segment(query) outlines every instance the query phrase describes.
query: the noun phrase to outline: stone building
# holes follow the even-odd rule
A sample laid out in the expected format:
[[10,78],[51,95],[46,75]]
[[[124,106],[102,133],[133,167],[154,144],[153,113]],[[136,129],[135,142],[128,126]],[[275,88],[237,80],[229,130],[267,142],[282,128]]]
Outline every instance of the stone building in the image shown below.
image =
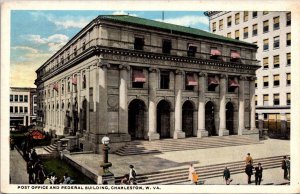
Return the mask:
[[47,131],[55,131],[57,135],[77,134],[79,138],[80,149],[99,151],[101,139],[104,135],[108,135],[111,139],[113,150],[134,139],[155,140],[165,138],[174,138],[199,137],[215,135],[223,136],[237,134],[258,138],[258,132],[255,127],[255,72],[258,67],[256,57],[257,45],[227,38],[200,30],[126,15],[101,15],[93,20],[36,71],[37,75],[38,105],[40,110],[41,126]]
[[206,14],[209,18],[210,22],[210,31],[219,35],[256,44],[258,47],[256,59],[260,61],[261,67],[256,72],[257,79],[256,82],[256,118],[261,122],[261,127],[268,128],[271,135],[280,134],[285,136],[289,136],[290,126],[291,87],[291,12],[275,11],[244,11],[234,12],[230,11],[226,12],[216,11],[214,12],[206,12]]

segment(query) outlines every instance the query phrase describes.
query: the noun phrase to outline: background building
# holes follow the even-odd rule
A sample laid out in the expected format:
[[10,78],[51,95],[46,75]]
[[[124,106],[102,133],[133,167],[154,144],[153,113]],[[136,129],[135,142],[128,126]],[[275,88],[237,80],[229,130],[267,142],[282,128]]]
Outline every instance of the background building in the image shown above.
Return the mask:
[[230,38],[244,41],[256,44],[258,45],[257,59],[260,61],[261,67],[256,72],[257,79],[256,82],[256,105],[257,119],[264,121],[264,127],[269,129],[269,134],[279,134],[289,136],[290,124],[291,86],[291,12],[270,12],[266,11],[262,12],[253,11],[225,12],[214,11],[204,13],[209,17],[210,23],[210,31],[217,34]]
[[126,15],[116,16],[98,16],[77,34],[64,46],[38,69],[36,82],[38,95],[39,116],[41,121],[41,126],[47,131],[53,131],[58,135],[78,135],[81,149],[99,151],[101,139],[104,135],[109,135],[113,144],[112,149],[123,146],[125,142],[134,139],[146,139],[153,140],[165,138],[182,138],[195,136],[200,137],[214,135],[246,135],[258,139],[258,132],[255,127],[255,71],[258,67],[255,57],[257,46],[252,44],[216,35],[200,30]]
[[10,128],[15,128],[18,126],[28,126],[36,123],[36,118],[37,108],[36,99],[37,97],[35,88],[14,87],[10,87]]

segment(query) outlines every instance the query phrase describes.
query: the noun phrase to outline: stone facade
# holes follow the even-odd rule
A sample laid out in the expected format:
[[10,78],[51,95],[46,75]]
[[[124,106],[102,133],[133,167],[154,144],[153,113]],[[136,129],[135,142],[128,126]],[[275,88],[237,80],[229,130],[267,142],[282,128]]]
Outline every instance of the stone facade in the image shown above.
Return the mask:
[[[83,137],[79,141],[81,149],[99,152],[101,139],[105,135],[110,136],[113,150],[123,146],[125,142],[134,139],[141,139],[156,140],[162,138],[184,138],[190,136],[201,137],[211,135],[225,135],[234,134],[243,135],[247,129],[246,134],[258,134],[255,128],[254,81],[255,71],[258,67],[255,57],[257,47],[251,44],[208,37],[195,36],[187,33],[183,34],[180,30],[176,31],[131,22],[135,17],[129,16],[112,16],[114,19],[99,16],[84,28],[63,47],[37,70],[37,77],[38,103],[41,113],[41,124],[46,131],[55,130],[57,135],[79,134]],[[238,60],[233,62],[232,51],[238,54]],[[191,57],[188,51],[190,46],[196,48]],[[217,59],[213,59],[212,50],[218,50]],[[232,79],[236,85],[230,91]],[[126,21],[118,19],[123,17],[127,17]],[[230,125],[231,130],[226,129]]]

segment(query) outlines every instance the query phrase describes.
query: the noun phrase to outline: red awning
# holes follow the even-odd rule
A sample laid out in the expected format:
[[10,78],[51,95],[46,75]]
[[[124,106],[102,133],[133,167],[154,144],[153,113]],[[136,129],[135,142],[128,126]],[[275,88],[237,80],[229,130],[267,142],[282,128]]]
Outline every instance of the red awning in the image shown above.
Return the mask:
[[146,79],[142,71],[134,70],[133,71],[133,82],[146,82]]
[[232,52],[231,54],[231,58],[238,59],[240,58],[240,54],[237,52]]
[[229,87],[236,87],[234,88],[239,87],[239,84],[234,80],[233,79],[229,79]]
[[213,77],[208,77],[208,84],[211,85],[219,85],[219,84],[218,80]]
[[77,85],[77,76],[74,76],[72,79],[72,83],[73,85]]
[[187,85],[190,86],[197,86],[198,84],[194,77],[195,76],[189,75],[187,75],[186,77],[187,81],[186,79],[187,83]]
[[56,83],[53,85],[53,89],[57,91],[58,91],[58,86],[59,88],[58,83]]
[[220,56],[221,54],[221,52],[219,50],[215,49],[211,49],[211,55],[216,56]]

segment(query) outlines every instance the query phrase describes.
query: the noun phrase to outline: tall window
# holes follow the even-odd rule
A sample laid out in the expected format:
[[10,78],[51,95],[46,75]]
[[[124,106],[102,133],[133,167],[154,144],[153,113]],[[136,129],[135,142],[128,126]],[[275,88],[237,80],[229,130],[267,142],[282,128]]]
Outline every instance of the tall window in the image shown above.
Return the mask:
[[64,58],[62,54],[61,59],[61,64],[64,64]]
[[275,68],[279,68],[280,66],[280,60],[279,55],[277,55],[273,57],[273,67]]
[[219,30],[223,30],[223,20],[222,18],[219,22]]
[[67,89],[69,93],[71,90],[71,79],[70,81],[71,78],[69,76],[67,84]]
[[228,17],[227,18],[227,26],[230,27],[232,23],[232,17],[230,16]]
[[163,40],[162,41],[162,47],[163,45],[162,52],[165,54],[170,54],[171,52],[172,47],[171,40],[167,40],[165,39]]
[[268,39],[264,39],[263,42],[263,50],[265,51],[269,49],[269,40]]
[[286,14],[286,26],[290,26],[291,24],[291,12],[290,12]]
[[84,51],[86,48],[86,42],[87,41],[83,40],[82,45],[82,50]]
[[263,58],[263,69],[267,69],[270,67],[268,66],[269,62],[268,64],[269,59],[270,58],[267,57]]
[[216,23],[215,21],[212,25],[212,31],[215,32],[216,30]]
[[18,107],[16,105],[15,110],[15,111],[13,112],[18,113]]
[[231,38],[231,32],[230,32],[228,33],[227,34],[227,38]]
[[287,46],[291,46],[291,33],[287,33],[286,44]]
[[248,17],[249,13],[248,11],[244,11],[244,22],[248,21]]
[[28,107],[24,107],[24,113],[27,113],[28,111]]
[[245,27],[244,30],[244,39],[248,38],[248,27]]
[[82,76],[82,88],[85,89],[86,87],[86,75],[85,71],[83,71]]
[[286,103],[287,105],[291,105],[291,95],[292,94],[288,93],[286,95],[287,102]]
[[257,83],[258,85],[257,77],[255,80],[255,88],[257,88]]
[[197,47],[196,46],[192,44],[188,44],[188,47],[187,56],[191,57],[195,57],[197,51]]
[[277,92],[277,94],[274,94],[273,97],[273,105],[279,105],[280,103],[280,96]]
[[22,113],[23,113],[23,107],[19,107],[19,112]]
[[269,104],[269,95],[268,94],[264,94],[263,97],[263,104],[264,106],[268,106]]
[[143,73],[143,69],[133,69],[132,72],[132,88],[143,88],[145,81],[146,83],[145,75]]
[[23,95],[19,95],[19,98],[20,102],[23,102]]
[[13,106],[10,106],[10,113],[13,113]]
[[280,77],[278,73],[277,75],[273,75],[273,85],[275,86],[279,86],[280,84]]
[[277,37],[274,37],[273,41],[273,45],[274,49],[281,47],[280,46],[280,41],[279,36],[275,36]]
[[269,85],[268,76],[263,76],[263,87],[268,87]]
[[263,32],[265,33],[269,31],[269,21],[267,20],[263,22]]
[[235,23],[236,25],[239,24],[240,15],[241,14],[237,13],[235,15]]
[[15,100],[13,101],[18,102],[18,95],[15,95]]
[[143,50],[144,44],[144,38],[142,37],[135,37],[134,46],[134,50]]
[[291,73],[287,73],[286,76],[286,84],[289,85],[291,84]]
[[255,96],[255,104],[257,107],[257,103],[258,99],[256,98],[258,98],[256,94]]
[[13,95],[10,95],[10,102],[13,102]]
[[235,33],[235,39],[238,40],[239,40],[239,30],[236,30]]
[[74,57],[77,56],[77,46],[74,46],[73,50],[74,56]]
[[252,36],[256,36],[257,34],[257,24],[254,24],[252,30]]
[[70,52],[68,50],[67,55],[67,59],[69,62],[70,58]]
[[64,87],[64,79],[61,83],[61,95],[64,95],[65,92]]
[[287,53],[286,55],[287,61],[287,66],[290,66],[291,64],[291,53]]
[[169,89],[170,76],[168,71],[161,71],[160,74],[160,89]]
[[252,17],[255,18],[257,17],[257,11],[253,11],[252,13]]
[[274,17],[273,20],[273,30],[276,30],[280,28],[280,17],[278,16],[279,17]]
[[185,86],[185,90],[189,90],[192,91],[194,90],[194,86],[197,86],[197,82],[194,76],[194,73],[186,73],[186,79]]

